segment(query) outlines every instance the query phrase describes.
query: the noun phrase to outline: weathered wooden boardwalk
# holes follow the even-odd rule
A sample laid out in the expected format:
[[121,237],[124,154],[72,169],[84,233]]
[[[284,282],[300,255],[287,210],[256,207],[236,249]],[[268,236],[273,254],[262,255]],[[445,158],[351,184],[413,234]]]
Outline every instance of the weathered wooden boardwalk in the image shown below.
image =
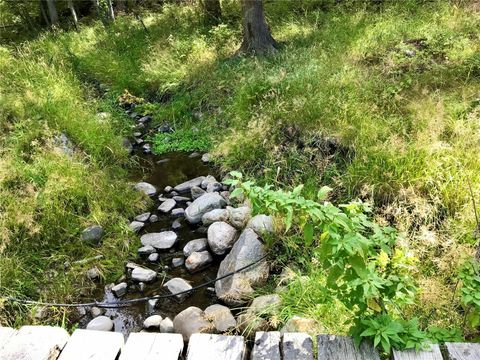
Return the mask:
[[[314,360],[313,340],[309,335],[301,333],[257,332],[252,349],[247,350],[245,339],[241,336],[228,336],[209,334],[193,334],[186,348],[181,334],[139,333],[131,333],[125,343],[123,335],[119,333],[84,330],[76,330],[71,336],[62,328],[46,326],[25,326],[17,330],[0,326],[0,360],[151,360],[176,360],[180,359],[193,360],[240,360],[249,358],[253,360]],[[364,344],[357,350],[351,338],[332,335],[318,335],[317,340],[317,360],[380,360],[379,354],[372,347]],[[443,355],[438,345],[434,345],[427,351],[417,352],[413,351],[393,352],[393,360],[480,360],[480,344],[460,343],[446,343]]]

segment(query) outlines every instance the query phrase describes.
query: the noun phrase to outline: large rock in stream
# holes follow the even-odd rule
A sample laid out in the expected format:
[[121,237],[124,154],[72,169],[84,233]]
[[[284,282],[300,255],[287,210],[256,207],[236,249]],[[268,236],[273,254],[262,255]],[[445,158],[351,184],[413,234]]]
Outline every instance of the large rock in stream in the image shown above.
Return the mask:
[[182,183],[175,186],[173,189],[179,193],[185,193],[190,191],[192,187],[197,186],[199,187],[202,183],[202,181],[206,178],[203,176],[201,176],[196,178]]
[[173,319],[174,332],[182,334],[184,341],[187,342],[192,334],[197,333],[206,333],[210,332],[213,328],[213,324],[206,320],[204,312],[200,309],[196,307],[189,307],[181,312]]
[[[267,281],[269,273],[269,267],[265,259],[242,271],[218,281],[215,284],[215,290],[217,297],[227,304],[234,306],[245,304],[251,297],[253,293],[253,287],[259,285],[263,284]],[[221,263],[216,277],[222,277],[228,273],[233,272],[261,259],[265,254],[265,249],[257,234],[251,229],[246,229],[242,233],[230,252]]]
[[177,241],[177,234],[172,231],[164,231],[157,233],[149,233],[141,236],[140,240],[143,246],[147,246],[149,245],[159,250],[167,250],[174,246]]
[[207,193],[194,200],[192,204],[187,207],[185,211],[185,215],[188,221],[192,224],[196,224],[200,223],[204,214],[212,210],[221,208],[226,205],[226,201],[222,196],[217,193]]

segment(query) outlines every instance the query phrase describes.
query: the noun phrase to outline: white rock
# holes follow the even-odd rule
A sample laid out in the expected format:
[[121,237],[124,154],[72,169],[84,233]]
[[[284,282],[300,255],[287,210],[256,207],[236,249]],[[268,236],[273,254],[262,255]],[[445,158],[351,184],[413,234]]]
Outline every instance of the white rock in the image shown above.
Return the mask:
[[239,235],[237,230],[226,222],[214,222],[208,229],[208,242],[209,246],[213,253],[220,255],[225,254],[228,250],[232,248]]
[[247,225],[247,228],[251,228],[253,230],[258,234],[261,235],[264,233],[273,233],[274,230],[273,225],[273,220],[271,216],[269,216],[262,214],[260,214],[255,216],[250,219]]
[[187,257],[192,253],[198,251],[196,252],[207,250],[208,246],[208,242],[206,238],[202,238],[198,239],[192,240],[187,243],[183,249],[184,256]]
[[146,182],[139,182],[134,186],[135,190],[140,191],[147,195],[148,196],[153,196],[155,195],[157,191],[155,187],[151,184]]
[[152,270],[139,267],[132,269],[132,275],[131,273],[132,280],[140,282],[150,282],[156,279],[157,274],[156,272]]
[[[188,282],[181,278],[173,278],[164,284],[164,288],[165,286],[170,292],[170,293],[174,294],[192,289],[192,287]],[[192,294],[190,292],[186,292],[178,295],[176,295],[177,299],[181,302],[182,301],[186,298]]]
[[105,316],[98,316],[90,321],[87,325],[86,328],[87,330],[108,331],[114,330],[113,329],[114,325],[111,319]]
[[176,205],[176,201],[172,199],[166,199],[158,208],[158,210],[164,213],[167,213],[171,211]]
[[143,327],[147,329],[154,328],[159,328],[162,321],[163,320],[161,316],[159,315],[152,315],[145,319],[143,323]]
[[225,209],[215,209],[205,213],[202,217],[202,223],[206,226],[219,221],[228,222],[229,215],[229,211]]
[[149,245],[159,250],[167,250],[174,246],[177,241],[177,234],[172,231],[166,231],[158,233],[151,233],[141,236],[141,243],[145,246]]

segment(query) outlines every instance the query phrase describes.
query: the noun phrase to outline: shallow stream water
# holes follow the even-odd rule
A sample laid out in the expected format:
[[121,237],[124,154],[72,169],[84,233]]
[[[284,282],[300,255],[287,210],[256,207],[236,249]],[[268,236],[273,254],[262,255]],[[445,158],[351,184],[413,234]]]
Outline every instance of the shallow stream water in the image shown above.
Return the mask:
[[[156,210],[160,203],[157,198],[166,186],[173,186],[199,176],[216,175],[213,168],[203,163],[199,154],[181,153],[169,153],[159,156],[148,154],[137,154],[140,158],[140,169],[132,174],[132,182],[145,181],[151,183],[158,189],[158,194],[154,197],[155,202],[151,209],[145,209],[145,211],[159,216],[158,222],[147,224],[137,236],[147,233],[172,230],[171,225],[174,220],[170,214],[162,214]],[[173,277],[180,277],[190,282],[193,287],[216,277],[220,259],[214,259],[213,263],[204,270],[192,274],[183,266],[176,268],[171,267],[171,261],[173,257],[183,257],[183,247],[188,241],[207,236],[198,231],[198,227],[190,225],[181,217],[182,228],[175,230],[178,236],[178,243],[170,250],[160,254],[160,260],[156,263],[150,263],[144,258],[136,257],[129,260],[158,272],[158,279],[153,283],[146,284],[144,292],[139,291],[138,284],[129,281],[128,294],[120,299],[123,300],[169,293],[161,285]],[[172,298],[163,299],[159,300],[154,311],[149,307],[148,302],[137,303],[127,307],[111,309],[106,309],[106,315],[112,318],[115,327],[114,331],[127,335],[131,332],[141,331],[144,319],[153,314],[157,314],[172,319],[180,312],[188,307],[193,306],[203,309],[216,302],[215,295],[205,287],[194,292],[181,303]],[[106,286],[100,284],[96,294],[96,299],[111,302],[119,301]],[[87,316],[83,318],[79,325],[84,329],[92,318],[87,311]],[[180,203],[176,206],[185,208],[186,204]]]

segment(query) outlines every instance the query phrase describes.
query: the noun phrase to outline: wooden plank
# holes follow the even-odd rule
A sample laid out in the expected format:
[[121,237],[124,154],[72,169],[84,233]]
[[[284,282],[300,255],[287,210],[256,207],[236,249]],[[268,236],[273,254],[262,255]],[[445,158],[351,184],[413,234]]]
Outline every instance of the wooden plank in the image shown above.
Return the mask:
[[181,334],[139,333],[131,333],[121,353],[119,360],[156,360],[160,359],[165,360],[178,360],[183,350],[184,344],[183,339]]
[[280,332],[257,332],[255,338],[254,346],[252,352],[252,360],[281,360],[280,349],[280,344],[281,336]]
[[402,351],[398,351],[394,350],[393,353],[394,360],[443,360],[443,358],[439,346],[433,343],[428,350],[416,351],[412,349]]
[[242,360],[245,353],[245,345],[243,336],[228,336],[196,333],[190,337],[187,353],[187,360]]
[[16,330],[12,328],[6,327],[0,327],[0,351],[7,342],[8,344],[9,339],[16,333]]
[[60,352],[64,347],[69,338],[68,333],[63,329],[59,327],[43,326],[24,326],[13,336],[9,340],[0,351],[0,359],[5,360],[56,360]]
[[61,354],[58,360],[115,360],[124,344],[124,339],[122,334],[113,332],[89,330],[77,329],[72,335],[70,339]]
[[450,360],[476,360],[480,359],[480,343],[452,343],[448,342],[445,343],[447,352]]
[[344,336],[330,335],[317,335],[318,355],[318,360],[380,360],[378,352],[374,349],[372,345],[363,341],[359,349],[356,348],[352,338]]
[[313,360],[313,343],[312,338],[308,334],[302,333],[284,333],[283,335],[282,346],[283,360]]

